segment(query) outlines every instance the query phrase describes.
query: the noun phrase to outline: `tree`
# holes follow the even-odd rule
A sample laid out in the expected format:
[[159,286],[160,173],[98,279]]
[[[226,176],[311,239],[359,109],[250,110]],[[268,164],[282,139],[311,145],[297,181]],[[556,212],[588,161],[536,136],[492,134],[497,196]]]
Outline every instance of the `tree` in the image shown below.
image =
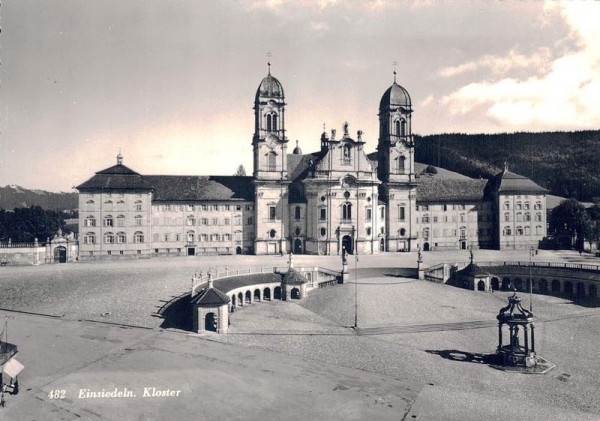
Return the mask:
[[428,165],[425,169],[425,173],[430,174],[437,174],[438,172],[436,168],[432,165]]
[[243,165],[240,164],[235,174],[233,175],[238,176],[246,176],[246,171]]
[[40,242],[44,242],[47,238],[51,238],[57,233],[59,229],[64,229],[65,222],[62,212],[57,212],[43,209],[38,206],[32,206],[28,208],[16,208],[12,211],[0,210],[0,240],[6,241],[10,238],[13,243],[32,242],[37,238]]
[[[584,239],[586,227],[589,221],[589,218],[583,205],[574,199],[568,199],[563,201],[551,211],[549,223],[550,227],[550,231],[561,243],[561,239],[565,240],[569,240],[569,246],[572,246],[573,239],[575,239],[575,248],[581,252],[583,249]],[[565,242],[563,245],[567,245]]]

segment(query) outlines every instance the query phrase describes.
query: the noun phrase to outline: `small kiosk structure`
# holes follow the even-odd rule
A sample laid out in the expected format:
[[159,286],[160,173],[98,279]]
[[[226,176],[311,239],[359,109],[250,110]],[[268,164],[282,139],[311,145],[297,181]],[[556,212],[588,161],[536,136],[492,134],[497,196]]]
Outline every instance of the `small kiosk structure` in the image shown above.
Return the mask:
[[[514,371],[543,374],[555,366],[537,355],[535,349],[535,326],[533,313],[523,308],[521,304],[522,298],[513,293],[508,299],[508,305],[500,310],[497,316],[498,324],[498,337],[499,343],[497,348],[498,364],[493,367],[508,371]],[[505,324],[508,328],[509,333],[507,343],[504,341],[503,334]]]
[[227,333],[229,325],[229,306],[230,298],[222,291],[214,287],[211,273],[209,273],[208,287],[202,290],[196,295],[191,298],[191,304],[193,308],[193,330],[199,333],[206,331],[210,331],[218,333]]

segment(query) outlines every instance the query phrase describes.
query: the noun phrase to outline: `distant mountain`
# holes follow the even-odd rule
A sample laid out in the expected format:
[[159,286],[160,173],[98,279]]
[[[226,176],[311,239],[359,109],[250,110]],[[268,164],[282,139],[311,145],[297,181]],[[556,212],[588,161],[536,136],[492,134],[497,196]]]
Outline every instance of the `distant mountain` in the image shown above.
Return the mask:
[[600,195],[600,129],[591,131],[496,134],[447,134],[423,136],[415,136],[415,159],[420,162],[437,166],[475,178],[488,178],[502,170],[506,161],[510,171],[526,176],[547,189],[554,195],[586,201],[592,201]]
[[0,208],[10,210],[16,208],[20,208],[34,206],[39,206],[47,210],[53,210],[57,211],[68,210],[72,210],[78,208],[78,197],[77,193],[58,192],[50,192],[42,190],[32,190],[14,185],[8,185],[10,186],[0,187]]

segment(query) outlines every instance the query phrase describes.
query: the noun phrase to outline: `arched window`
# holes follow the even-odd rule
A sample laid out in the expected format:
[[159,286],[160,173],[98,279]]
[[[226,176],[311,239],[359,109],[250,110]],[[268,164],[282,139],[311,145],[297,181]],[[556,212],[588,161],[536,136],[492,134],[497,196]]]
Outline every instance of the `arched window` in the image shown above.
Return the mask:
[[86,201],[87,206],[88,205],[93,205],[95,203],[94,200],[90,200],[92,199]]
[[397,164],[398,172],[400,173],[404,173],[405,171],[405,164],[406,158],[403,156],[399,156],[397,159]]
[[143,217],[140,215],[136,215],[134,219],[135,221],[135,225],[138,226],[142,226],[143,224]]
[[112,200],[108,200],[104,202],[104,206],[106,210],[112,210],[113,208],[113,204]]
[[144,236],[143,232],[138,231],[134,233],[134,243],[144,243]]
[[521,202],[517,202],[516,204],[516,208],[517,210],[521,210],[522,208],[522,204]]
[[510,209],[510,205],[509,201],[505,201],[503,206],[505,210],[509,210]]
[[187,234],[187,241],[191,243],[193,243],[195,240],[195,232],[193,231],[188,231]]
[[506,226],[503,230],[503,235],[506,236],[511,236],[512,234],[512,232],[510,226]]
[[84,239],[84,243],[87,244],[95,244],[95,233],[91,232],[89,232],[85,234]]
[[516,229],[516,233],[518,236],[522,236],[523,234],[523,227],[519,226]]
[[273,229],[269,231],[269,234],[270,238],[275,238],[277,233],[276,230]]
[[352,204],[347,202],[342,205],[342,219],[346,221],[348,221],[352,219]]
[[322,227],[320,230],[320,235],[323,237],[327,236],[326,235],[326,228]]
[[266,127],[268,132],[277,131],[277,127],[278,123],[277,118],[277,114],[273,112],[266,115]]
[[542,214],[538,212],[539,213],[536,213],[535,217],[535,221],[537,222],[541,222],[542,220]]
[[525,226],[524,229],[524,234],[527,235],[525,236],[530,235],[530,228],[529,226]]
[[108,232],[104,234],[104,243],[109,244],[113,244],[115,241],[115,237],[113,233],[112,232]]
[[301,229],[298,227],[296,227],[294,231],[295,235],[298,236],[301,234]]
[[195,219],[193,215],[189,215],[187,218],[187,225],[190,226],[194,226],[196,223]]
[[117,223],[117,227],[118,226],[122,227],[125,226],[125,216],[123,215],[118,215],[116,219]]
[[87,227],[92,227],[96,226],[96,220],[94,216],[88,216],[85,220],[85,221],[84,225]]
[[536,235],[542,235],[542,227],[538,225],[537,227],[536,225]]
[[466,238],[466,227],[461,227],[460,230],[460,237],[462,238]]
[[137,200],[135,203],[135,210],[138,211],[142,211],[142,202],[141,200]]
[[395,120],[394,123],[394,134],[397,136],[401,136],[401,125],[400,120]]
[[428,228],[424,228],[422,232],[423,236],[424,239],[428,239],[429,238],[429,234],[430,232]]
[[510,220],[510,214],[511,213],[508,212],[504,213],[504,220],[505,222],[509,222]]
[[525,212],[524,215],[524,220],[527,221],[531,221],[531,216],[530,212]]
[[123,244],[126,243],[126,234],[124,232],[121,232],[117,233],[117,241],[119,244]]
[[523,220],[523,216],[522,212],[517,212],[516,219],[518,222],[522,222]]
[[401,228],[399,232],[400,234],[400,236],[404,237],[406,234],[406,230],[405,228]]
[[407,131],[406,122],[403,118],[400,122],[400,134],[401,136],[405,136],[407,135]]
[[301,218],[301,210],[300,206],[296,206],[295,209],[294,217],[297,221],[298,220]]
[[371,229],[372,228],[368,227],[366,229],[366,234],[367,236],[371,236]]
[[275,171],[276,169],[276,159],[277,155],[273,150],[266,155],[267,157],[267,163],[268,171]]
[[108,215],[104,217],[104,226],[109,227],[115,226],[114,225],[114,220],[112,216],[113,215]]

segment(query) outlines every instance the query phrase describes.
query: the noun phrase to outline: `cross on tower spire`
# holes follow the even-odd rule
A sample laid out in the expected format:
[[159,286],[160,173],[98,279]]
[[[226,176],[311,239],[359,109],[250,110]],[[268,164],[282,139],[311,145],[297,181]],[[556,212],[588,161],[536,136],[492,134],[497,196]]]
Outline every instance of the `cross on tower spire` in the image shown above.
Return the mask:
[[267,62],[268,66],[268,72],[269,76],[271,74],[270,71],[271,64],[270,60],[272,55],[270,52],[267,52],[268,64]]
[[396,73],[397,75],[396,71],[397,63],[398,65],[397,61],[394,61],[393,64],[394,68],[393,72],[394,78],[394,83],[396,83]]

